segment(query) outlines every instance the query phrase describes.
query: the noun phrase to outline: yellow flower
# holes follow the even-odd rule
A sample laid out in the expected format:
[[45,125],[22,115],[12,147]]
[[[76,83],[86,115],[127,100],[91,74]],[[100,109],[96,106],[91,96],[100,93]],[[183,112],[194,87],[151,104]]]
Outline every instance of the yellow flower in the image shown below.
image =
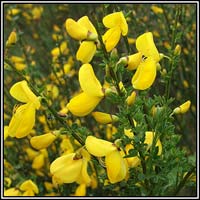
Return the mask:
[[156,14],[162,14],[163,13],[163,9],[157,6],[153,5],[154,6],[151,6],[152,11]]
[[35,111],[34,104],[30,102],[30,103],[25,104],[18,107],[16,111],[13,115],[10,121],[8,129],[8,135],[12,137],[21,138],[27,136],[31,131],[35,123]]
[[118,43],[120,39],[122,33],[123,36],[127,35],[128,31],[128,26],[125,18],[122,12],[116,12],[111,14],[110,14],[104,17],[103,19],[103,23],[105,26],[105,27],[109,28],[103,36],[103,42],[108,53],[109,52],[118,44]]
[[135,89],[142,90],[148,89],[154,82],[156,77],[157,65],[161,58],[161,56],[158,51],[154,43],[153,36],[153,35],[150,31],[139,36],[136,40],[136,47],[138,51],[138,53],[125,57],[121,58],[118,63],[122,63],[126,65],[127,65],[127,69],[132,70],[136,69],[136,71],[132,78],[132,84]]
[[100,83],[96,77],[93,70],[92,66],[89,64],[83,64],[80,69],[79,72],[79,81],[81,88],[84,91],[79,94],[71,99],[69,103],[68,102],[67,107],[70,111],[73,114],[77,116],[84,116],[89,114],[98,104],[102,99],[104,97],[104,93],[103,93],[101,84]]
[[96,42],[98,38],[98,36],[95,28],[87,16],[82,16],[77,22],[70,18],[67,19],[65,24],[66,28],[67,31],[70,36],[75,39],[81,41],[80,47],[79,48],[76,54],[76,58],[83,63],[89,63],[92,59],[96,51]]
[[39,153],[33,160],[32,164],[32,168],[36,170],[39,169],[40,169],[44,166],[45,162],[45,155],[43,153]]
[[112,115],[107,113],[99,112],[92,112],[92,115],[98,123],[102,124],[106,124],[118,121],[118,117],[116,115]]
[[6,42],[6,47],[8,47],[15,44],[17,41],[17,35],[16,31],[12,31],[9,36],[7,41]]
[[20,192],[17,188],[11,187],[13,188],[10,188],[4,191],[4,196],[21,196],[20,193]]
[[52,132],[45,134],[37,136],[32,137],[30,140],[31,146],[36,149],[39,150],[47,147],[57,138],[57,134],[60,133],[55,131],[53,132]]
[[35,109],[39,109],[40,105],[40,102],[37,96],[32,92],[28,86],[27,82],[24,80],[19,82],[18,82],[13,85],[10,90],[10,92],[11,96],[15,98],[17,100],[21,102],[26,103],[30,102],[34,104]]
[[15,56],[11,56],[10,58],[14,65],[16,69],[20,71],[26,68],[26,66],[25,61],[23,57]]
[[108,177],[110,182],[112,183],[116,183],[121,181],[126,178],[128,171],[128,167],[127,162],[123,157],[123,151],[118,149],[115,144],[112,143],[105,140],[99,139],[93,136],[87,136],[85,144],[88,151],[88,152],[95,156],[100,157],[104,157],[105,155],[105,163]]
[[186,113],[189,109],[191,104],[191,101],[190,100],[186,101],[186,102],[182,104],[178,107],[173,110],[173,113],[178,114],[182,114]]
[[21,102],[26,103],[17,108],[10,121],[8,129],[8,135],[12,137],[22,138],[28,135],[32,129],[35,123],[35,110],[40,108],[40,102],[38,98],[30,89],[26,81],[20,81],[13,85],[10,90],[10,94],[16,99]]
[[126,102],[128,106],[130,106],[134,104],[136,97],[136,93],[137,92],[133,91],[130,96],[127,97]]
[[85,153],[81,154],[72,153],[59,157],[51,163],[50,167],[50,171],[53,176],[53,180],[59,184],[66,183],[70,183],[78,181],[81,179],[82,183],[89,184],[90,184],[90,178],[87,172],[87,166],[88,158],[83,155]]
[[133,77],[132,78],[132,84],[135,89],[142,90],[148,89],[153,83],[156,77],[156,62],[150,57],[148,58],[147,58],[139,64],[139,65]]
[[18,188],[22,191],[26,191],[23,193],[23,196],[36,196],[34,195],[39,193],[39,190],[37,186],[33,181],[29,179],[29,180],[24,181],[20,186],[20,188]]

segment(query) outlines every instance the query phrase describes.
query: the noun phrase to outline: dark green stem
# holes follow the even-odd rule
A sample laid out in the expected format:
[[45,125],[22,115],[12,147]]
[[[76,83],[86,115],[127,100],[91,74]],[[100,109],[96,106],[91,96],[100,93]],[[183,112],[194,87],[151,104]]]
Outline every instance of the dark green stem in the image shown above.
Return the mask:
[[183,179],[179,184],[173,193],[174,196],[176,196],[183,187],[190,176],[194,171],[196,167],[192,167],[192,169],[188,172],[187,173],[184,177]]

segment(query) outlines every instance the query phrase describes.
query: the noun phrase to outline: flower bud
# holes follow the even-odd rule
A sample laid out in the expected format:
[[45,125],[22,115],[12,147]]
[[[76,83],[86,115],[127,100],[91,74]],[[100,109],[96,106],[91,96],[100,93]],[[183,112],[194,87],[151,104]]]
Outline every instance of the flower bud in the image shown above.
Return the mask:
[[135,101],[136,97],[136,93],[137,92],[133,91],[130,96],[127,97],[126,102],[128,106],[134,105],[133,104]]
[[191,103],[191,101],[189,100],[187,101],[178,107],[176,107],[173,111],[173,113],[177,114],[181,114],[185,113],[189,110]]
[[174,54],[176,55],[180,55],[181,51],[181,46],[178,44],[177,44],[174,50]]

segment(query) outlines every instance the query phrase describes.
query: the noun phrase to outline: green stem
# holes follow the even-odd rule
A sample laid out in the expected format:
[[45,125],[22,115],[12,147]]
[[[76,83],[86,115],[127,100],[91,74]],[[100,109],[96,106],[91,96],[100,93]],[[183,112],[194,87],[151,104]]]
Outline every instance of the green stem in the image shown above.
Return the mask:
[[176,32],[177,28],[180,15],[180,10],[178,6],[176,9],[175,20],[175,22],[173,27],[172,29],[171,48],[172,54],[171,52],[172,56],[171,54],[172,59],[170,64],[169,73],[168,72],[169,76],[166,84],[165,91],[165,95],[167,99],[169,98],[171,86],[171,82],[173,74],[174,71],[176,67],[176,63],[175,61],[176,57],[173,52],[173,50],[175,47]]
[[192,169],[188,172],[187,173],[177,187],[173,193],[174,196],[176,196],[183,187],[190,176],[194,171],[196,167],[192,167]]

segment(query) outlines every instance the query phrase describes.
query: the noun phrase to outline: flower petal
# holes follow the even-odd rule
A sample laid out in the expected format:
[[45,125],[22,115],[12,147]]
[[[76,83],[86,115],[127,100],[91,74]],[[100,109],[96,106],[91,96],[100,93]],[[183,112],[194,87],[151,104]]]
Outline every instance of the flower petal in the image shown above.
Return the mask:
[[97,32],[95,28],[87,16],[85,16],[81,17],[77,22],[79,22],[77,23],[84,27],[92,33],[98,34],[97,33]]
[[19,101],[25,103],[32,102],[35,106],[36,109],[39,109],[40,105],[40,103],[37,96],[32,92],[28,86],[27,82],[24,80],[19,82],[18,82],[13,85],[10,90],[10,92],[11,96],[12,96]]
[[18,107],[16,111],[12,117],[10,122],[9,125],[8,132],[9,136],[14,137],[20,138],[24,137],[28,135],[32,129],[35,123],[35,109],[33,104],[32,103],[28,103],[23,105],[19,107]]
[[95,156],[100,157],[105,156],[111,152],[111,151],[116,150],[116,146],[112,145],[114,144],[110,142],[102,139],[99,139],[93,136],[88,136],[86,139],[85,144],[87,149],[89,153]]
[[132,79],[132,84],[134,88],[140,90],[144,90],[150,87],[153,83],[156,77],[156,62],[152,59],[149,57],[150,58],[146,58],[146,60],[142,62],[141,62],[136,71]]
[[72,153],[59,157],[51,163],[50,167],[50,171],[56,179],[57,180],[59,180],[59,183],[71,183],[76,181],[80,175],[82,166],[82,159],[74,159],[75,153]]
[[139,65],[142,60],[142,53],[138,52],[139,53],[136,53],[132,55],[128,56],[128,64],[127,69],[130,70],[135,70]]
[[92,41],[83,41],[80,45],[80,46],[76,54],[76,56],[77,60],[81,61],[83,63],[89,63],[92,59],[96,51],[96,46],[94,42]]
[[104,44],[107,52],[110,52],[118,43],[120,39],[121,33],[120,27],[115,27],[110,29],[102,36],[103,42]]
[[82,92],[82,93],[72,98],[68,104],[67,103],[67,107],[73,115],[79,116],[81,117],[89,114],[98,104],[101,100],[103,98],[99,97],[89,96],[84,92]]
[[83,91],[88,95],[91,96],[99,97],[103,97],[104,95],[103,90],[102,92],[102,87],[99,81],[96,77],[93,70],[92,66],[89,64],[83,64],[80,69],[79,72],[79,82]]
[[150,32],[146,32],[148,33],[145,33],[139,36],[136,40],[136,46],[137,50],[143,54],[143,55],[147,57],[151,57],[157,62],[159,62],[160,58],[159,53],[155,45],[153,38],[153,34]]
[[117,121],[118,119],[119,118],[115,115],[112,115],[107,113],[99,112],[92,112],[92,116],[94,117],[96,121],[102,124],[106,124],[110,123],[114,121]]
[[88,35],[88,31],[87,28],[81,25],[77,22],[70,18],[68,18],[65,23],[66,30],[69,35],[74,39],[77,40],[81,40],[79,41],[86,39]]
[[30,139],[31,146],[36,149],[39,150],[47,147],[56,139],[56,135],[50,132],[51,133],[42,134],[44,135],[35,136]]
[[113,151],[107,155],[106,154],[105,161],[107,172],[108,177],[111,183],[116,183],[121,181],[126,177],[127,173],[127,166],[125,162],[126,162],[123,158],[119,151],[118,150],[114,150],[116,151]]
[[29,180],[24,181],[20,186],[20,190],[24,191],[31,190],[35,192],[33,193],[37,193],[35,194],[39,193],[39,190],[37,186],[33,181],[29,179]]

